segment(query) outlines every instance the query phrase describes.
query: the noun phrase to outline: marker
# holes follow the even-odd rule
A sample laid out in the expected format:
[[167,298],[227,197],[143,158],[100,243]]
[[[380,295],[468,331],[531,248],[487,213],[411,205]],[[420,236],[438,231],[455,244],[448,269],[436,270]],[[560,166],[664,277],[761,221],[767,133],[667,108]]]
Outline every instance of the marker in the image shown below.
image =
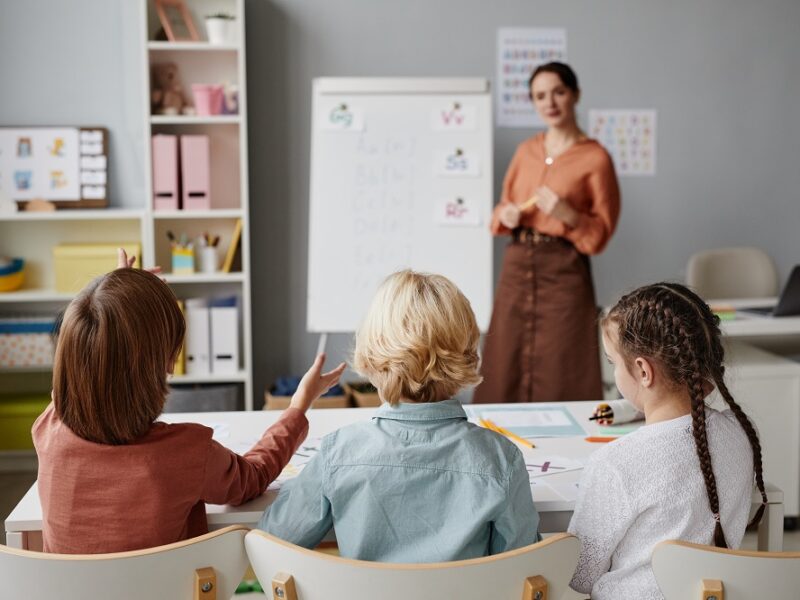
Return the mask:
[[585,441],[592,443],[606,443],[611,442],[619,438],[616,437],[591,436],[585,438]]

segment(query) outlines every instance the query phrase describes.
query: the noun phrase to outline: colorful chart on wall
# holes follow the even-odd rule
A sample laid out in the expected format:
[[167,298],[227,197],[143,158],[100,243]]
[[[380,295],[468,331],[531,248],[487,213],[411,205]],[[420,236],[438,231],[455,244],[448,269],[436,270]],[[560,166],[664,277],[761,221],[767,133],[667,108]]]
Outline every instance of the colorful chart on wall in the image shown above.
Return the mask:
[[656,125],[657,115],[656,110],[601,110],[591,109],[589,113],[589,136],[597,140],[606,148],[613,158],[615,167],[618,175],[645,176],[652,176],[656,174]]
[[566,30],[561,28],[500,28],[497,35],[498,57],[496,81],[497,97],[497,125],[501,127],[544,127],[544,123],[535,110],[529,97],[528,80],[534,69],[542,64],[553,61],[566,62],[567,58]]
[[60,207],[88,207],[99,208],[107,206],[108,140],[107,130],[103,128],[51,127],[31,127],[27,128],[0,128],[0,193],[24,206],[26,202],[35,199],[49,200]]

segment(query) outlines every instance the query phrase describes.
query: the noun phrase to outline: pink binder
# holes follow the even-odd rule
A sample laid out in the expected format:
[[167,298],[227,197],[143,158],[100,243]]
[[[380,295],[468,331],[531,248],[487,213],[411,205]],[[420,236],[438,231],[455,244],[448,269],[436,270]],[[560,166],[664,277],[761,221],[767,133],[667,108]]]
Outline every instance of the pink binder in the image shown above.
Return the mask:
[[210,210],[209,141],[208,135],[182,135],[180,141],[180,147],[182,174],[183,210]]
[[171,135],[158,134],[152,136],[153,207],[155,211],[178,210],[180,194],[179,188],[177,145],[177,136]]

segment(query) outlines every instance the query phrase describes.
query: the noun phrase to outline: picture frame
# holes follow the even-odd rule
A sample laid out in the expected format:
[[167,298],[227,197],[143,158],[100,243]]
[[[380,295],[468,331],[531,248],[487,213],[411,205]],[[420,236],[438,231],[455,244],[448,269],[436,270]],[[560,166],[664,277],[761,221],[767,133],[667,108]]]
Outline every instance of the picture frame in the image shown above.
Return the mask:
[[186,4],[185,0],[154,0],[157,14],[168,40],[172,42],[187,41],[199,41],[200,37],[195,26],[190,12]]

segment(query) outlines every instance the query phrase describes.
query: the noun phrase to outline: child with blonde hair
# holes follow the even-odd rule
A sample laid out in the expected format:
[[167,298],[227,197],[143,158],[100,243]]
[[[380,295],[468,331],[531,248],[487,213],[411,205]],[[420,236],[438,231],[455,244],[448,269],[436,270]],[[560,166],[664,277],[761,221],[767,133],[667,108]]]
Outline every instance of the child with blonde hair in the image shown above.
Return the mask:
[[263,516],[258,527],[295,544],[314,548],[334,526],[340,553],[345,557],[388,562],[438,562],[490,555],[537,542],[538,517],[532,501],[527,471],[520,450],[503,436],[471,424],[455,395],[463,388],[479,383],[477,347],[480,333],[469,302],[453,283],[441,276],[402,271],[389,276],[380,287],[355,338],[354,368],[374,384],[383,402],[371,421],[347,426],[323,438],[319,452],[298,476],[287,483]]
[[339,379],[345,364],[326,374],[321,373],[324,357],[320,355],[306,374],[288,408],[243,457],[212,440],[213,429],[194,423],[168,424],[157,420],[163,409],[168,389],[167,380],[183,342],[186,324],[170,287],[151,272],[128,268],[132,262],[120,251],[120,268],[90,282],[66,308],[58,337],[54,361],[52,402],[35,422],[32,432],[38,459],[38,488],[43,514],[43,543],[45,552],[77,554],[119,552],[168,544],[208,532],[205,503],[240,504],[262,494],[271,481],[276,478],[309,431],[305,413],[311,403]]
[[[594,453],[582,477],[579,494],[569,530],[581,540],[582,551],[570,586],[596,600],[627,598],[662,600],[650,563],[652,551],[660,541],[676,539],[731,548],[739,547],[747,524],[754,481],[764,502],[752,521],[758,523],[766,504],[759,439],[752,425],[724,383],[724,356],[718,319],[697,294],[679,284],[661,283],[642,287],[621,298],[602,321],[603,345],[609,361],[613,364],[616,383],[624,398],[645,414],[646,425]],[[705,399],[715,386],[730,409],[721,412],[706,406]]]

